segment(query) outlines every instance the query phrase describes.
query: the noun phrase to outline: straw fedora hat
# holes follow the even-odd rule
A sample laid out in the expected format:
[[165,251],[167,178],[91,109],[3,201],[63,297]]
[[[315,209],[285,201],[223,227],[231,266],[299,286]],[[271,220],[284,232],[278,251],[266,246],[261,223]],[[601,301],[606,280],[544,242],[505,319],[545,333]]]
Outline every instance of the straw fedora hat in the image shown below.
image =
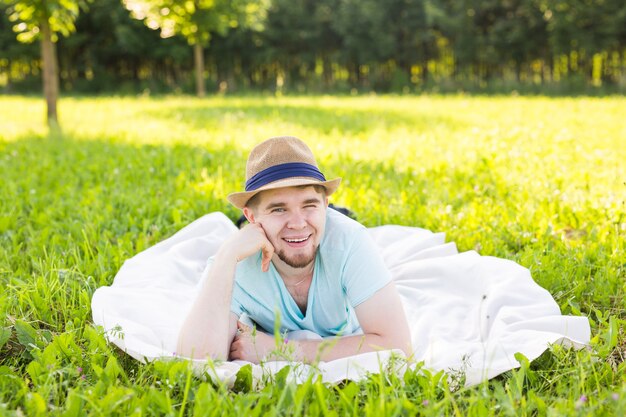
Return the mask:
[[284,136],[271,138],[256,146],[249,155],[246,166],[246,175],[245,192],[230,193],[227,197],[228,201],[235,206],[242,209],[252,197],[262,191],[294,186],[309,185],[322,185],[326,190],[326,194],[330,195],[335,192],[341,182],[341,178],[336,178],[332,180],[327,180],[319,169],[312,151],[303,141],[295,137]]

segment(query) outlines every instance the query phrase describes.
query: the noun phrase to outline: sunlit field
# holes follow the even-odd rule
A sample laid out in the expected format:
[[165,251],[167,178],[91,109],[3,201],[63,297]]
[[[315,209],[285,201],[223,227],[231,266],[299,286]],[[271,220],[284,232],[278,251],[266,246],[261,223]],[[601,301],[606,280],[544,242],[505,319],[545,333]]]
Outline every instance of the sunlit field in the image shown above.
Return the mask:
[[[36,98],[0,97],[0,310],[3,323],[0,332],[0,415],[372,415],[624,415],[626,411],[626,336],[626,145],[625,98],[470,97],[466,96],[256,97],[220,97],[201,99],[180,96],[155,98],[63,98],[58,105],[62,134],[49,135],[44,123],[44,101]],[[108,344],[91,322],[90,299],[97,286],[109,285],[124,260],[158,242],[207,212],[222,211],[235,220],[240,214],[226,202],[226,194],[243,188],[245,160],[250,149],[261,140],[277,135],[295,135],[311,146],[325,175],[345,179],[331,202],[350,208],[364,225],[401,224],[443,232],[462,249],[513,260],[530,269],[536,282],[551,292],[564,314],[587,315],[592,326],[592,344],[589,350],[573,351],[554,346],[535,361],[476,387],[453,389],[444,375],[409,370],[405,375],[374,375],[364,382],[326,385],[314,379],[296,387],[279,378],[258,391],[243,383],[236,390],[193,376],[187,362],[139,364]]]

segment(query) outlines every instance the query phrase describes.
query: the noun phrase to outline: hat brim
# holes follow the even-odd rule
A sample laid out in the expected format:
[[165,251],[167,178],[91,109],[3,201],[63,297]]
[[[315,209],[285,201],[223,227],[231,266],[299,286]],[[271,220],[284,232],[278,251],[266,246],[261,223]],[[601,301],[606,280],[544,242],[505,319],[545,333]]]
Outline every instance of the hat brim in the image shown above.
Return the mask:
[[268,184],[253,191],[232,193],[227,196],[228,201],[236,207],[240,209],[243,209],[251,198],[262,191],[270,190],[289,187],[308,185],[319,185],[325,187],[327,197],[328,196],[334,193],[337,189],[341,181],[341,177],[326,181],[320,181],[313,178],[305,177],[293,177],[287,179],[279,180]]

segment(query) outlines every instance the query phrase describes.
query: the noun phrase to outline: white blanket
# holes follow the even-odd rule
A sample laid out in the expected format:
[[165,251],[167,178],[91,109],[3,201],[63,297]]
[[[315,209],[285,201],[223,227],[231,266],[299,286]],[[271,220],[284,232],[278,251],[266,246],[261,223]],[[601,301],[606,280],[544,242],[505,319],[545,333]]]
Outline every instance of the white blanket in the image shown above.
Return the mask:
[[[528,270],[512,261],[479,255],[475,252],[458,253],[454,243],[445,243],[444,234],[411,227],[387,225],[369,229],[395,279],[410,326],[416,362],[424,361],[426,368],[464,374],[466,385],[476,384],[520,365],[514,356],[517,351],[532,361],[555,342],[579,348],[590,342],[590,327],[586,317],[561,316],[559,307],[549,293],[533,281]],[[149,360],[174,357],[178,332],[195,296],[207,258],[215,253],[222,241],[237,229],[223,213],[211,213],[200,218],[167,239],[126,261],[109,287],[101,287],[93,294],[92,309],[94,322],[104,328],[110,341],[136,359]],[[301,365],[294,379],[300,380],[315,372],[319,372],[325,382],[335,382],[347,379],[357,380],[370,373],[380,372],[391,361],[392,351],[362,354],[321,364],[315,367]],[[211,375],[231,384],[239,368],[248,363],[243,361],[221,363],[210,370]],[[288,362],[267,362],[263,366],[253,365],[253,375],[258,376],[280,370]],[[200,371],[206,362],[197,360],[193,362]]]

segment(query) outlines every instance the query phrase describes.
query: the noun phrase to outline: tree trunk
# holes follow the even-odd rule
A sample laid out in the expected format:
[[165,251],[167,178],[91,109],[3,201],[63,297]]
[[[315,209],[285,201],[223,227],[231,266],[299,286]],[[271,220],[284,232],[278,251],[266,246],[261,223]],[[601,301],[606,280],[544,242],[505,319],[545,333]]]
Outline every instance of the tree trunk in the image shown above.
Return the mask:
[[333,74],[332,63],[329,57],[324,53],[321,58],[322,60],[322,67],[323,71],[322,75],[323,81],[323,87],[324,91],[330,91],[333,80]]
[[12,89],[12,85],[11,70],[12,63],[10,59],[8,59],[7,62],[6,71],[7,83],[5,88],[5,92],[9,93]]
[[196,77],[196,91],[198,97],[204,97],[205,95],[204,70],[204,64],[203,47],[199,42],[194,45],[195,79]]
[[58,128],[57,105],[59,90],[59,84],[56,57],[56,50],[54,42],[52,40],[52,36],[48,20],[41,21],[42,38],[41,43],[41,52],[43,64],[43,90],[47,105],[47,123],[49,127]]

